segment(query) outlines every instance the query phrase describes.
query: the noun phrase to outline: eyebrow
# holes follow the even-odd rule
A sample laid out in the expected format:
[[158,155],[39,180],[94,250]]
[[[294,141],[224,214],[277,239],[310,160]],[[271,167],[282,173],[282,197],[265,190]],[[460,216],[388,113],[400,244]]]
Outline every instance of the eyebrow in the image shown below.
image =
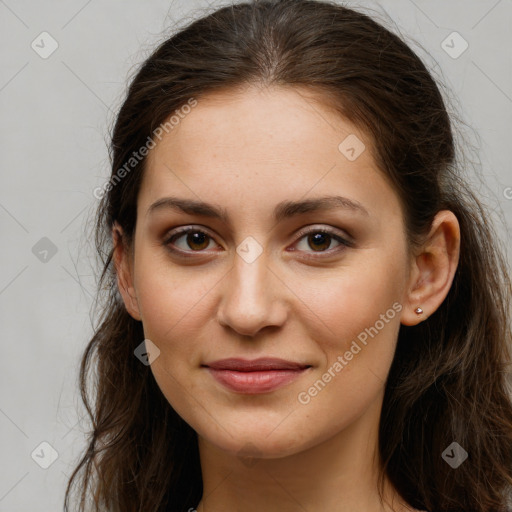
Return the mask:
[[[359,202],[340,196],[326,196],[322,197],[297,201],[284,201],[277,204],[273,214],[274,221],[278,222],[298,215],[313,212],[327,211],[337,209],[343,209],[369,216],[368,212]],[[216,205],[200,201],[175,197],[163,197],[150,205],[145,216],[148,216],[158,210],[165,209],[170,209],[192,215],[202,216],[220,220],[225,223],[229,223],[229,215],[225,209]]]

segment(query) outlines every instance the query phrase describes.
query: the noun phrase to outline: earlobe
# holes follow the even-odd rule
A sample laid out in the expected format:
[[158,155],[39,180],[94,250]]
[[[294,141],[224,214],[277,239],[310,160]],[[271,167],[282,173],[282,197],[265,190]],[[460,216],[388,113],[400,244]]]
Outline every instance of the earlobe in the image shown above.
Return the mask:
[[112,229],[113,243],[113,261],[116,273],[118,289],[123,299],[127,312],[136,320],[141,321],[141,317],[135,290],[133,283],[133,267],[129,252],[123,237],[123,230],[116,221]]
[[460,229],[457,217],[450,211],[444,210],[439,212],[434,219],[431,229],[423,245],[412,262],[412,269],[405,298],[403,302],[404,306],[401,318],[402,325],[414,326],[425,320],[437,310],[448,294],[452,284],[458,264],[460,248]]

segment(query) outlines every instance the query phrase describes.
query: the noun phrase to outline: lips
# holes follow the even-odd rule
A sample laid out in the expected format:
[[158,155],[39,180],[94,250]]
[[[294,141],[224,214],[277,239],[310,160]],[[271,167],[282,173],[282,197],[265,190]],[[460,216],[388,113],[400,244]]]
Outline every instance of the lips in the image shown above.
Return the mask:
[[203,365],[216,370],[230,370],[243,372],[260,371],[283,370],[303,370],[311,365],[302,364],[277,358],[261,358],[253,360],[246,360],[238,358],[230,358],[217,361]]
[[254,360],[248,360],[236,358],[229,358],[202,365],[206,367],[215,380],[231,391],[244,394],[257,394],[271,392],[291,382],[296,379],[312,366],[276,358],[261,358]]

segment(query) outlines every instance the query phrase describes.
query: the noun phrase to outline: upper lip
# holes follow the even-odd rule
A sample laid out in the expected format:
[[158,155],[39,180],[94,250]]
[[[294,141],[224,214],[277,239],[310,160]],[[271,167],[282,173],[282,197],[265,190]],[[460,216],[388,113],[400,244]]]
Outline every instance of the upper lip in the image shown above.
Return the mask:
[[231,358],[219,360],[202,365],[217,370],[252,371],[283,370],[300,370],[310,367],[310,365],[299,363],[278,358],[273,358],[265,357],[252,360],[248,360],[239,358]]

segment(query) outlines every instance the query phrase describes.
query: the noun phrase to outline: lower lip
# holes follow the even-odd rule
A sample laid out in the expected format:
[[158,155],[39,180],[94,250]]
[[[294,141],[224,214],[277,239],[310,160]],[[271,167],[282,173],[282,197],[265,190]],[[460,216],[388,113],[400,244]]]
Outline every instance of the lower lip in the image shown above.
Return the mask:
[[307,368],[299,370],[277,370],[259,371],[243,372],[231,370],[219,370],[208,368],[212,376],[220,383],[229,389],[236,392],[248,394],[256,394],[269,392],[279,388],[295,380],[305,372]]

